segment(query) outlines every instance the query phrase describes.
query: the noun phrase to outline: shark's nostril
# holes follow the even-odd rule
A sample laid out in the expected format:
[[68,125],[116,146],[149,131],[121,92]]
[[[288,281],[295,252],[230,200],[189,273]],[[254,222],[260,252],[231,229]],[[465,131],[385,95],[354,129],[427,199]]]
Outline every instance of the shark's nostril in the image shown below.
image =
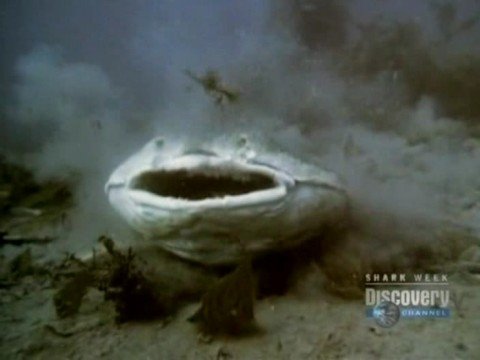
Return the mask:
[[133,181],[132,188],[147,191],[160,196],[178,198],[190,200],[198,200],[210,198],[217,198],[227,196],[235,196],[271,188],[277,185],[273,177],[258,172],[242,170],[236,170],[230,169],[227,171],[213,168],[203,169],[187,170],[183,169],[175,170],[161,170],[144,172],[136,177]]

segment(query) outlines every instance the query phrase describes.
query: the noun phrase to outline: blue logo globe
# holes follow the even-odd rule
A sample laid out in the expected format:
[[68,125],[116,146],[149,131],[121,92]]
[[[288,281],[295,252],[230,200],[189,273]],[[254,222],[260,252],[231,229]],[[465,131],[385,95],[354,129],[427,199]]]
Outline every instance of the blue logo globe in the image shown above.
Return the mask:
[[383,301],[376,306],[373,310],[373,316],[377,324],[382,327],[387,328],[391,327],[397,323],[400,317],[400,310],[398,306],[392,302],[388,301]]

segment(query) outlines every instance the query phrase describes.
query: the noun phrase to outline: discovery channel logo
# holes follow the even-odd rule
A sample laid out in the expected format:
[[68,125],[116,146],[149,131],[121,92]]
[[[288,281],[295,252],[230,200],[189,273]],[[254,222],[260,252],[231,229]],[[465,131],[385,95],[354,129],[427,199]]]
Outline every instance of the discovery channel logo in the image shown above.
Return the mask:
[[373,318],[378,325],[382,327],[392,327],[402,318],[450,318],[450,312],[449,303],[450,295],[447,274],[365,274],[365,301],[367,317]]

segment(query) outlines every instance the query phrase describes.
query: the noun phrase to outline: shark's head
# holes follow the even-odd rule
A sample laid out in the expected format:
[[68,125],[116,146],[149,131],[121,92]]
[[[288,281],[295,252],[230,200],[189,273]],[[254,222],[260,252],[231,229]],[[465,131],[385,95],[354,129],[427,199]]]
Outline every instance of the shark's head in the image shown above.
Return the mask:
[[106,191],[112,205],[131,226],[166,249],[186,258],[206,263],[227,263],[237,260],[242,251],[256,252],[285,247],[300,243],[317,230],[324,220],[344,208],[346,197],[335,176],[318,168],[306,165],[300,161],[287,157],[283,153],[257,154],[246,156],[244,151],[238,154],[230,148],[214,146],[201,149],[190,149],[184,145],[167,147],[163,141],[157,139],[148,144],[139,152],[114,171],[106,185]]

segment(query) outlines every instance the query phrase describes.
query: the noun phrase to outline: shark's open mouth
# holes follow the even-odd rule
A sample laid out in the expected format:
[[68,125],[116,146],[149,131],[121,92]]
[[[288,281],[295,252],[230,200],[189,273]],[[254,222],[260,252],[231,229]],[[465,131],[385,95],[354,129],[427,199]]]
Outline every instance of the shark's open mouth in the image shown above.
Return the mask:
[[182,169],[176,170],[161,170],[144,172],[133,179],[132,188],[149,192],[159,196],[178,198],[189,200],[200,200],[202,199],[241,195],[274,187],[276,183],[272,177],[258,172],[234,169],[217,169],[212,167],[199,170]]

